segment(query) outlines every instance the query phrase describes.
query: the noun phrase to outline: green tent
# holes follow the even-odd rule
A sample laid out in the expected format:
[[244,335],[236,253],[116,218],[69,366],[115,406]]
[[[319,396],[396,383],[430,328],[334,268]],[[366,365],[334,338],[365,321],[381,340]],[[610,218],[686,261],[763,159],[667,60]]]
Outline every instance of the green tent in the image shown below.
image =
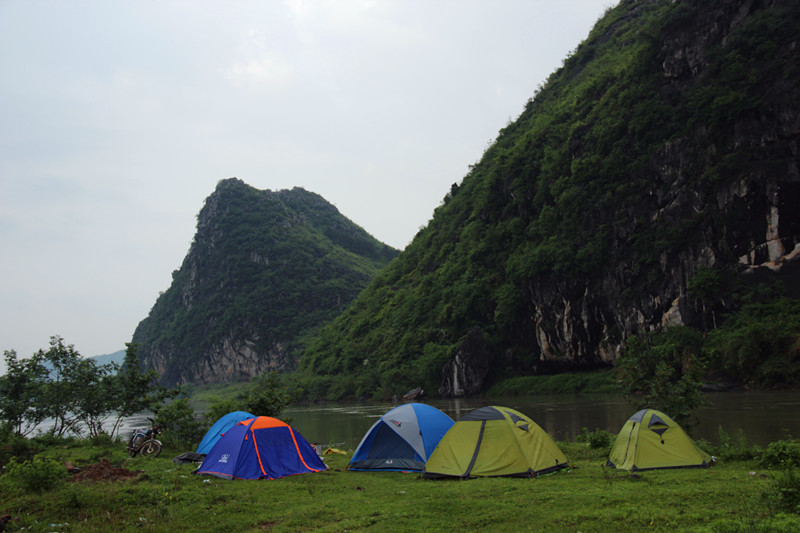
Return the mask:
[[699,449],[677,423],[659,410],[645,409],[634,414],[623,426],[617,437],[608,459],[607,466],[630,471],[654,469],[695,467],[707,467],[712,460],[711,456]]
[[465,478],[485,476],[516,476],[533,477],[569,466],[567,459],[547,433],[531,419],[518,411],[506,407],[488,406],[470,412],[453,425],[444,436],[426,462],[423,477],[430,478],[452,477]]

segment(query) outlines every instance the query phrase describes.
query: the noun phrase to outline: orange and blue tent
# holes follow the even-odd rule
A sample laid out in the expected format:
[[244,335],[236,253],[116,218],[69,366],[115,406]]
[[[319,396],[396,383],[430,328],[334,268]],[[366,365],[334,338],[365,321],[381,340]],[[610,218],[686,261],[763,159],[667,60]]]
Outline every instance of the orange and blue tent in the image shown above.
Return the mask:
[[215,476],[226,479],[274,479],[293,475],[324,471],[327,467],[313,448],[301,434],[282,421],[270,417],[260,416],[240,422],[228,430],[217,442],[208,453],[204,461],[195,473]]

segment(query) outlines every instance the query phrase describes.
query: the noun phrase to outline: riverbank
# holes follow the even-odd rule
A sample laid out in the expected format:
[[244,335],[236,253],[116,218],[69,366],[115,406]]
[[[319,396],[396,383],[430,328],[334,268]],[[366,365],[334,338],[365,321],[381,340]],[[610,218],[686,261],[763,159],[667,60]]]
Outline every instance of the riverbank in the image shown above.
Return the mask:
[[549,375],[521,376],[505,379],[492,386],[487,390],[486,395],[491,397],[502,396],[517,396],[543,394],[559,394],[572,393],[595,394],[623,394],[623,390],[613,369],[607,369],[590,372],[578,372]]
[[591,449],[583,442],[562,442],[558,444],[576,468],[535,479],[507,478],[485,478],[466,481],[435,481],[419,479],[418,474],[349,472],[345,470],[350,455],[325,456],[329,471],[269,481],[229,481],[192,475],[195,465],[178,465],[170,461],[178,451],[168,449],[159,459],[128,458],[118,443],[91,445],[84,441],[50,446],[39,454],[62,464],[67,461],[84,470],[103,460],[136,476],[100,481],[64,481],[45,493],[22,491],[0,482],[0,513],[13,516],[5,531],[196,531],[200,530],[297,532],[384,531],[645,531],[797,531],[800,527],[800,516],[783,513],[773,502],[777,472],[764,469],[757,461],[721,461],[709,469],[650,471],[633,475],[604,467],[607,449]]

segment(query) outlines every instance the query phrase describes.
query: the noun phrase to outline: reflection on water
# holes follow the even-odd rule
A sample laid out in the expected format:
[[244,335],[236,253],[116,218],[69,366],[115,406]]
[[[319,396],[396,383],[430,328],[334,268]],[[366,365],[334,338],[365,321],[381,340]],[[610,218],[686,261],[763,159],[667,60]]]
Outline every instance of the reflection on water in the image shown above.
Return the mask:
[[[139,413],[123,418],[120,423],[115,436],[119,436],[126,440],[135,429],[149,429],[151,424],[147,417],[152,416],[152,413]],[[54,423],[53,419],[44,419],[35,429],[30,436],[36,436],[45,434],[52,429]],[[107,432],[111,431],[116,420],[117,416],[114,414],[101,419],[101,427],[103,431]],[[68,436],[87,437],[87,432],[84,424],[78,424],[75,429],[78,431],[69,431],[65,434]]]
[[[616,434],[634,411],[630,404],[618,395],[540,395],[528,397],[489,398],[469,398],[445,400],[427,400],[423,402],[440,409],[456,420],[471,410],[488,405],[498,405],[514,408],[529,416],[557,440],[572,439],[586,428],[590,431],[602,429]],[[770,442],[790,436],[800,436],[800,392],[745,392],[712,394],[705,396],[711,405],[697,410],[698,424],[693,433],[694,437],[707,439],[714,443],[718,443],[718,431],[721,426],[730,436],[736,436],[740,430],[745,433],[748,443],[765,446]],[[289,407],[284,414],[293,419],[292,425],[310,441],[354,449],[366,432],[379,417],[398,404],[386,403],[369,404],[332,404]]]

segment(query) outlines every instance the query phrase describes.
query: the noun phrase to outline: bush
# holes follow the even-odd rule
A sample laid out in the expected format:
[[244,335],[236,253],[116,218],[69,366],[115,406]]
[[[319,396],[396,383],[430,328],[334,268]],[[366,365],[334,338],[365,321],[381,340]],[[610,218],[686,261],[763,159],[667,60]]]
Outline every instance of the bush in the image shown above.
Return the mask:
[[96,447],[110,447],[115,445],[115,441],[109,434],[105,433],[101,433],[90,439],[91,441]]
[[591,433],[584,427],[581,434],[576,437],[576,441],[587,443],[590,449],[603,449],[610,448],[615,439],[616,436],[604,430],[597,429]]
[[16,458],[19,460],[26,460],[30,459],[38,452],[39,448],[38,444],[30,440],[20,436],[12,434],[7,434],[2,438],[0,438],[0,469],[4,466],[9,463],[12,458]]
[[67,474],[66,468],[58,462],[52,459],[37,456],[29,461],[19,462],[13,457],[5,467],[5,473],[0,480],[3,486],[15,490],[40,493],[51,489],[58,485]]
[[760,463],[764,467],[773,469],[792,468],[800,466],[800,441],[792,439],[788,440],[781,440],[770,443],[761,458]]
[[155,415],[155,421],[163,433],[158,439],[167,446],[178,448],[196,446],[202,438],[204,433],[203,424],[195,418],[194,411],[189,404],[188,399],[182,398],[161,407]]

